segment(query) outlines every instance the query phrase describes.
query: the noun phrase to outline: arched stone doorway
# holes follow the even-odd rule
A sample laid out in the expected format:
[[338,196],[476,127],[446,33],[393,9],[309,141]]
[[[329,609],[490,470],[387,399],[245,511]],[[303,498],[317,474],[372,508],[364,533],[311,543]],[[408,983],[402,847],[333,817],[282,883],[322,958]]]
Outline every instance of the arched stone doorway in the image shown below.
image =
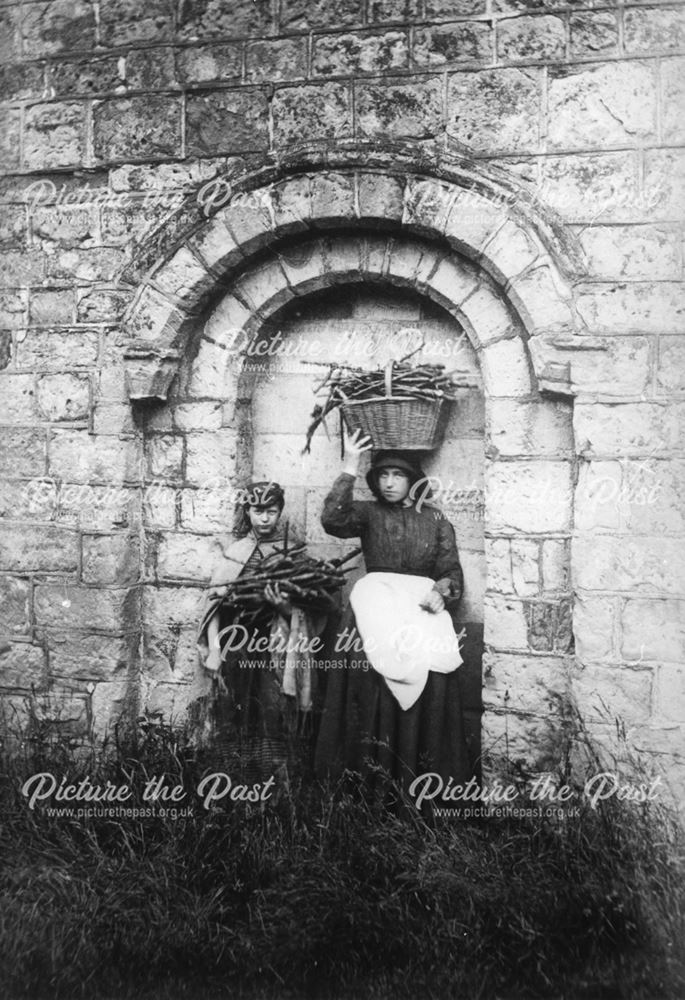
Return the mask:
[[[559,394],[572,392],[568,349],[576,344],[569,290],[542,233],[507,202],[469,179],[469,189],[456,174],[450,179],[342,165],[336,170],[321,167],[264,184],[225,207],[195,231],[142,284],[127,320],[130,398],[166,402],[147,422],[148,448],[160,453],[162,438],[185,455],[180,515],[163,531],[154,523],[154,583],[148,607],[163,606],[165,586],[203,582],[213,533],[226,526],[225,510],[197,518],[204,482],[215,477],[240,478],[253,471],[255,450],[251,413],[253,389],[236,359],[235,345],[259,336],[291,304],[340,284],[411,291],[444,310],[468,337],[482,381],[485,401],[483,614],[485,631],[484,735],[487,745],[542,769],[558,758],[569,684],[572,647],[570,553],[574,464],[570,406]],[[177,710],[201,693],[202,681],[186,672],[174,703]],[[142,663],[143,681],[158,689],[165,668]],[[168,625],[153,613],[146,624],[153,648]]]

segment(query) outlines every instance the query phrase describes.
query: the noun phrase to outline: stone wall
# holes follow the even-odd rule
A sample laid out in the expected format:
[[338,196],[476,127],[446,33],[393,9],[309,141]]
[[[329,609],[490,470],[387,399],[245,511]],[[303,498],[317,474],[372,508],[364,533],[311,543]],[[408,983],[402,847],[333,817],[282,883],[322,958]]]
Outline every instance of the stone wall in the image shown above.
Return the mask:
[[[204,577],[205,560],[179,536],[214,532],[218,514],[188,507],[188,494],[233,462],[236,475],[247,469],[245,443],[236,430],[245,396],[230,394],[216,344],[202,334],[230,279],[245,313],[258,315],[259,269],[288,242],[339,232],[338,253],[351,226],[392,233],[394,270],[381,273],[387,284],[419,285],[461,322],[475,343],[488,401],[485,472],[493,500],[485,530],[486,735],[497,741],[504,731],[517,754],[559,742],[550,714],[561,720],[571,690],[597,735],[612,734],[618,716],[631,743],[664,760],[683,795],[683,668],[685,581],[682,508],[684,383],[682,247],[685,8],[680,4],[526,2],[522,0],[243,0],[30,2],[1,4],[4,61],[2,220],[0,259],[0,427],[3,481],[0,496],[1,678],[3,703],[11,717],[34,685],[35,702],[77,739],[122,711],[170,704],[153,693],[180,681],[191,699],[202,694],[189,630]],[[296,212],[270,193],[265,202],[234,203],[223,237],[206,225],[212,198],[247,176],[254,190],[291,173],[297,147],[316,148],[319,165],[336,156],[357,171],[367,144],[384,145],[384,174],[441,176],[453,160],[478,192],[494,178],[507,195],[495,224],[491,203],[479,205],[475,222],[416,198],[421,185],[314,183],[308,171]],[[380,279],[348,248],[335,280]],[[282,268],[299,296],[321,290],[320,273],[301,280],[291,253]],[[433,273],[421,271],[420,237],[440,248]],[[465,316],[457,308],[469,294],[487,295],[485,304]],[[554,504],[538,502],[542,472],[557,492]],[[464,288],[465,258],[480,283],[478,292]],[[163,400],[179,365],[168,403],[131,404],[131,397]],[[156,319],[162,302],[167,339],[157,340]],[[496,324],[505,305],[519,332]],[[153,365],[157,388],[137,390]],[[543,768],[551,757],[545,749],[532,762]],[[538,229],[518,225],[523,212]]]

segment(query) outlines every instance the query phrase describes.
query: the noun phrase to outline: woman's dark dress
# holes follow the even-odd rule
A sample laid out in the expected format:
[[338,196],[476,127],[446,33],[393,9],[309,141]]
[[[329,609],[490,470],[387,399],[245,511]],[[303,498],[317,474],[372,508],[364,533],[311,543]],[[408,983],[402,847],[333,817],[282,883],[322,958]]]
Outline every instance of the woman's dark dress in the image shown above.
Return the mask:
[[[378,764],[406,789],[415,776],[431,771],[462,785],[473,773],[465,743],[458,670],[448,674],[430,672],[423,693],[409,710],[402,710],[381,675],[372,669],[362,651],[332,652],[331,659],[346,660],[346,668],[328,672],[326,698],[316,750],[315,766],[317,775],[338,775],[346,768],[366,773]],[[338,477],[324,503],[322,525],[329,534],[342,538],[360,537],[367,572],[386,572],[425,576],[437,581],[449,611],[462,595],[463,579],[453,527],[440,511],[425,504],[421,509],[352,499],[355,477],[344,473]],[[340,631],[354,627],[353,611],[348,607],[341,622]]]

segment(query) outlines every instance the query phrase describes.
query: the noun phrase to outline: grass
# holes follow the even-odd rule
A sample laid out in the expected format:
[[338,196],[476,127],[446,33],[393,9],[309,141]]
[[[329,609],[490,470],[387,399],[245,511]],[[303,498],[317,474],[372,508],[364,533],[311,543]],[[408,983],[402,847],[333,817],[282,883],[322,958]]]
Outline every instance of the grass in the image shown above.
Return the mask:
[[685,995],[679,943],[683,940],[683,838],[675,819],[660,802],[632,803],[610,798],[593,810],[585,801],[562,821],[536,818],[472,820],[419,816],[410,804],[398,812],[362,795],[353,779],[329,787],[296,780],[266,804],[221,803],[207,811],[196,797],[190,816],[126,818],[48,816],[43,806],[31,811],[19,790],[25,778],[43,769],[76,780],[87,775],[92,783],[127,782],[135,793],[126,806],[144,806],[139,791],[154,773],[193,791],[205,773],[227,768],[197,751],[169,726],[149,724],[137,737],[91,754],[39,735],[5,755],[0,848],[0,979],[10,1000],[53,998],[100,1000],[182,1000],[326,998],[383,1000],[393,998],[524,998],[664,1000]]

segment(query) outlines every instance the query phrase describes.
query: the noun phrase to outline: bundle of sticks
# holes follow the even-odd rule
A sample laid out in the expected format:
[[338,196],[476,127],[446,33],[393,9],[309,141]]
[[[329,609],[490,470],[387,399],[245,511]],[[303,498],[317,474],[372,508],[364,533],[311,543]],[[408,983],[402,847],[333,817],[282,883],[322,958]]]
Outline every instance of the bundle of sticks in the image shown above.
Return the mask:
[[[347,402],[389,398],[386,389],[386,369],[382,367],[372,371],[339,364],[328,364],[328,372],[323,380],[315,389],[315,393],[327,391],[327,397],[322,405],[317,403],[311,414],[312,421],[308,429],[304,451],[309,454],[313,435],[329,414]],[[440,364],[410,364],[405,358],[392,365],[391,386],[392,398],[455,399],[456,386],[452,378],[452,373],[445,371],[445,366]]]
[[294,605],[313,611],[327,611],[332,605],[334,596],[344,585],[348,569],[341,568],[361,553],[361,548],[356,548],[343,557],[330,560],[317,559],[306,555],[302,544],[288,549],[286,544],[235,580],[215,584],[215,588],[226,586],[226,594],[212,599],[205,615],[206,620],[210,619],[220,605],[227,605],[239,612],[242,621],[248,622],[256,617],[268,605],[265,595],[266,587],[275,587],[285,599]]

